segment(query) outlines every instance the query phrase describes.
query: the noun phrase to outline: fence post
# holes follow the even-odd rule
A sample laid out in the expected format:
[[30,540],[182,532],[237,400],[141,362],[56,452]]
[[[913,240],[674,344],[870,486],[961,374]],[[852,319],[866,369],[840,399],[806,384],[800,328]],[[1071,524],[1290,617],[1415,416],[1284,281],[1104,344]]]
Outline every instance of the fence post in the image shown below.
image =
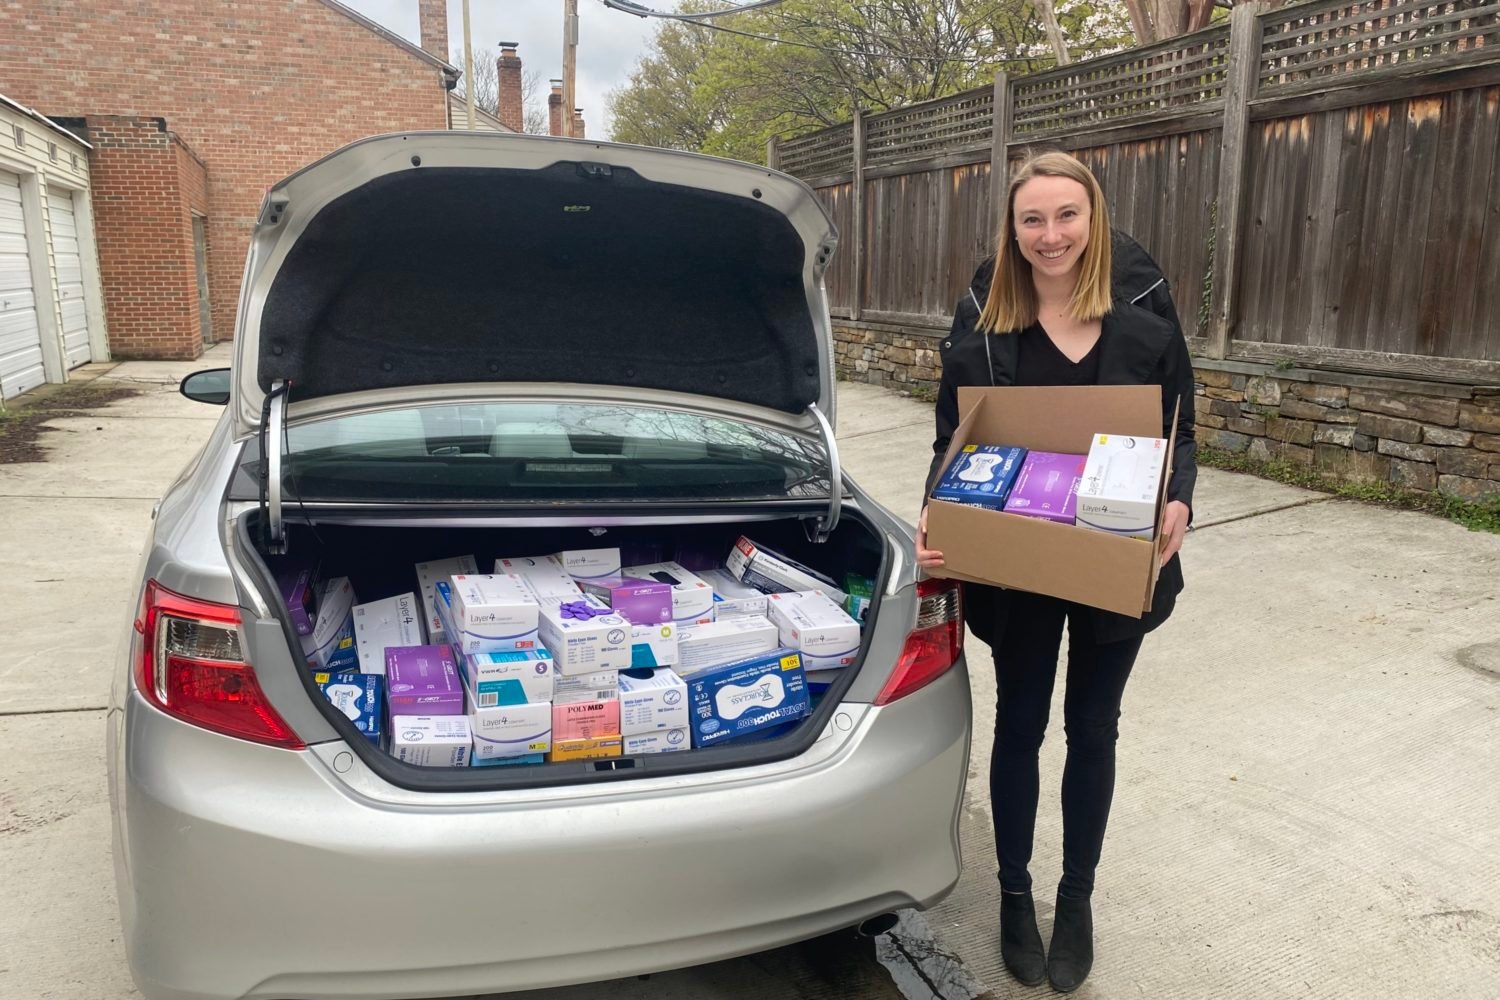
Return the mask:
[[991,244],[999,231],[1008,185],[1008,155],[1007,146],[1010,135],[1011,115],[1008,74],[1002,71],[996,74],[994,85],[993,114],[992,124],[990,236],[985,245]]
[[864,235],[864,195],[865,141],[866,135],[865,118],[862,109],[855,108],[852,122],[852,176],[851,199],[852,221],[852,266],[850,319],[857,322],[861,317],[864,286],[863,277]]
[[774,135],[767,139],[766,146],[766,158],[767,166],[773,169],[780,169],[779,160],[779,137]]
[[1209,312],[1208,348],[1210,357],[1222,360],[1228,356],[1236,312],[1235,297],[1244,211],[1245,179],[1249,125],[1249,104],[1257,90],[1262,28],[1257,17],[1259,4],[1253,1],[1232,8],[1230,40],[1224,95],[1212,279],[1212,294]]

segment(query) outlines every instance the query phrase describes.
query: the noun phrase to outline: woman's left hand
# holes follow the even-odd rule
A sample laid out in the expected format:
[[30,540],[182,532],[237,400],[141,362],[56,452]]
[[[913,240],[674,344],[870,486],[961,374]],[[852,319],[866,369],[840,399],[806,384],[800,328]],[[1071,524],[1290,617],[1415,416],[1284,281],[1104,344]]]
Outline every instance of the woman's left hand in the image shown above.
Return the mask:
[[1164,542],[1160,561],[1163,566],[1179,551],[1183,542],[1190,518],[1190,507],[1181,501],[1170,501],[1166,506],[1163,525],[1163,534]]

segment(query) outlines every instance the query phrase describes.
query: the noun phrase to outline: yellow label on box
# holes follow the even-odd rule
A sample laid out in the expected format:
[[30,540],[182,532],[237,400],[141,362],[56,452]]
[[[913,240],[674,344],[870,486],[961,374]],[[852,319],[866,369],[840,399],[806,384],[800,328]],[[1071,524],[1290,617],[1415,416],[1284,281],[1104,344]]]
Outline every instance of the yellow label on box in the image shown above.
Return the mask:
[[793,653],[781,658],[780,663],[780,670],[785,671],[795,669],[801,666],[799,653]]
[[978,445],[974,444],[970,444],[965,446],[960,450],[964,453],[969,453],[977,451]]
[[623,739],[619,734],[588,739],[554,741],[548,759],[552,762],[617,757],[622,755]]

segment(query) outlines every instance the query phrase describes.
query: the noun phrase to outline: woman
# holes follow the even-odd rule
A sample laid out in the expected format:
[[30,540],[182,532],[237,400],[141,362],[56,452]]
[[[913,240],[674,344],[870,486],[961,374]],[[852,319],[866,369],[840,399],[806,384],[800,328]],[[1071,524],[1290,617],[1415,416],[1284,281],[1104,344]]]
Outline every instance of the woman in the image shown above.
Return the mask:
[[[1184,583],[1177,554],[1190,520],[1195,461],[1192,365],[1164,284],[1158,280],[1145,289],[1119,287],[1121,272],[1139,279],[1143,254],[1128,238],[1112,238],[1102,191],[1089,169],[1070,155],[1051,151],[1026,160],[1011,181],[995,258],[975,278],[981,282],[992,272],[986,295],[973,288],[959,302],[951,335],[942,343],[943,369],[929,491],[936,478],[958,420],[957,386],[1155,384],[1163,389],[1163,436],[1175,435],[1175,465],[1168,487],[1160,574],[1150,613],[1139,620],[1040,595],[966,584],[966,615],[973,631],[994,650],[998,698],[990,787],[1001,887],[1001,949],[1007,968],[1027,986],[1049,979],[1056,990],[1070,993],[1086,979],[1093,961],[1091,897],[1113,791],[1117,727],[1123,690],[1145,635],[1167,618]],[[1045,733],[1064,623],[1070,632],[1064,711],[1068,753],[1062,782],[1063,862],[1050,949],[1044,951],[1035,916],[1029,865],[1039,790],[1038,752]],[[929,570],[943,565],[943,553],[927,548],[925,506],[917,538],[918,563]],[[1129,256],[1126,267],[1113,266],[1122,247]]]

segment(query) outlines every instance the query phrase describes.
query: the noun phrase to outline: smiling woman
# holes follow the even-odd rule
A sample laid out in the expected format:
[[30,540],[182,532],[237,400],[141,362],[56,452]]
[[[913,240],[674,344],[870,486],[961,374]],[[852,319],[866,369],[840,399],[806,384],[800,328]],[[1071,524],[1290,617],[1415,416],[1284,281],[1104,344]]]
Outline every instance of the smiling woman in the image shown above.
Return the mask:
[[[1177,552],[1189,520],[1194,480],[1193,373],[1185,342],[1159,272],[1142,290],[1135,286],[1145,254],[1131,239],[1111,233],[1105,199],[1097,180],[1080,161],[1064,153],[1051,151],[1024,162],[1012,177],[995,257],[975,278],[990,281],[983,306],[973,286],[955,308],[954,328],[943,344],[943,369],[929,488],[939,472],[958,422],[957,386],[1157,385],[1162,388],[1163,437],[1175,437],[1176,463],[1167,490],[1162,569],[1149,612],[1139,620],[1036,594],[966,583],[965,606],[969,624],[994,650],[998,697],[991,771],[991,795],[1001,887],[1000,944],[1006,966],[1018,980],[1032,986],[1047,978],[1059,992],[1075,990],[1089,974],[1093,958],[1091,897],[1113,793],[1115,749],[1121,697],[1145,634],[1167,618],[1183,582]],[[1039,790],[1038,754],[1046,729],[1065,623],[1069,631],[1065,709],[1068,753],[1063,780],[1063,865],[1050,950],[1044,949],[1036,921],[1029,867]],[[916,540],[918,563],[927,569],[944,566],[944,554],[927,548],[925,507]],[[1128,266],[1115,267],[1117,249]]]

